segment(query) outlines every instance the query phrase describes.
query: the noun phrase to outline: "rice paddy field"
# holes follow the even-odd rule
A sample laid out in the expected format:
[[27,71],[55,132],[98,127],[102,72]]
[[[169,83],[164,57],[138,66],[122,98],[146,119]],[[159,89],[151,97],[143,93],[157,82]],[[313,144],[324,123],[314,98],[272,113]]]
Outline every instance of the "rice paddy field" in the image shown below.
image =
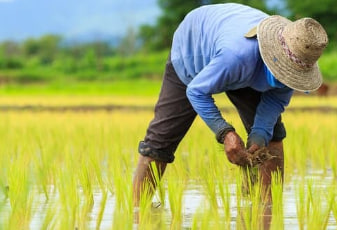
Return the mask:
[[[138,158],[137,150],[139,141],[143,138],[148,124],[153,116],[152,108],[157,97],[107,96],[12,96],[0,97],[0,229],[248,229],[263,229],[265,219],[271,218],[271,229],[337,229],[337,111],[337,97],[295,96],[283,117],[287,130],[287,137],[284,142],[285,156],[285,178],[283,190],[276,173],[273,179],[272,190],[274,204],[270,207],[265,207],[259,200],[259,185],[254,186],[250,195],[244,196],[241,191],[242,171],[227,161],[222,146],[217,143],[213,134],[198,117],[177,150],[175,162],[169,165],[156,193],[149,203],[144,197],[139,208],[135,209],[132,202],[132,178]],[[237,114],[224,95],[218,95],[216,101],[227,121],[232,123],[245,141],[246,135]],[[268,208],[272,213],[266,214]]]

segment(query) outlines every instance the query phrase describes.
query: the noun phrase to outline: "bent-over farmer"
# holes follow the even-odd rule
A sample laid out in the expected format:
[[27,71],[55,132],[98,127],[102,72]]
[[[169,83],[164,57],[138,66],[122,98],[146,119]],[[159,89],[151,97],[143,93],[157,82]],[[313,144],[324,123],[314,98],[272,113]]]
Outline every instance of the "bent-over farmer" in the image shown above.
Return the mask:
[[[152,176],[150,162],[155,161],[161,176],[164,172],[167,164],[173,162],[176,148],[188,130],[198,114],[214,133],[217,141],[223,145],[227,158],[231,163],[244,167],[249,165],[246,155],[251,154],[265,146],[274,157],[261,164],[259,168],[262,185],[267,189],[271,182],[271,173],[277,171],[283,176],[284,165],[283,158],[283,140],[286,136],[286,131],[281,118],[281,114],[290,101],[294,90],[308,92],[318,89],[322,83],[322,77],[317,62],[328,42],[327,34],[321,25],[315,20],[311,18],[303,18],[293,22],[281,16],[276,15],[270,16],[261,11],[244,5],[231,3],[202,6],[192,11],[186,16],[177,29],[174,34],[170,55],[167,61],[161,90],[158,101],[155,107],[154,116],[148,127],[145,138],[139,145],[140,158],[135,172],[133,185],[134,193],[134,204],[138,206],[144,183],[151,183],[155,188],[155,182]],[[236,108],[248,134],[248,139],[245,146],[243,141],[236,132],[234,127],[226,121],[215,104],[212,95],[224,92]]]

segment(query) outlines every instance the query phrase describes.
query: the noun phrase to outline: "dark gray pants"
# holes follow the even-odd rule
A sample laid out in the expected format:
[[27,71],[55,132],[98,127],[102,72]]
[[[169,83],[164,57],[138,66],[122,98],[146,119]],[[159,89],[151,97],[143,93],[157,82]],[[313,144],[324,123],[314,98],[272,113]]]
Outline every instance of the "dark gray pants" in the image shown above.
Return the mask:
[[[144,141],[141,141],[139,145],[139,153],[144,156],[148,156],[158,161],[169,163],[174,162],[174,153],[178,145],[192,124],[197,114],[196,113],[190,103],[186,95],[186,85],[181,82],[176,73],[169,59],[166,66],[161,90],[158,101],[155,107],[154,116],[148,127]],[[250,88],[244,88],[226,92],[227,96],[236,108],[248,134],[250,132],[253,125],[257,106],[259,104],[261,93]],[[274,132],[273,141],[279,141],[286,137],[286,132],[280,116],[274,128]]]

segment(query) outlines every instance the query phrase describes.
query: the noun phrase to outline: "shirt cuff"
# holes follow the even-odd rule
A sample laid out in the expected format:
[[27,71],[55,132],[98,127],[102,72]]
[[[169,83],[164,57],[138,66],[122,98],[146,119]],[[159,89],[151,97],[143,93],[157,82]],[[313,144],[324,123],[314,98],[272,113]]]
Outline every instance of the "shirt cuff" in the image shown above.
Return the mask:
[[251,145],[256,144],[260,147],[264,147],[265,145],[265,138],[262,136],[256,133],[253,133],[248,136],[247,144],[247,148],[249,148]]
[[224,144],[224,140],[227,133],[231,131],[235,131],[234,127],[228,124],[226,124],[228,125],[218,131],[216,135],[216,139],[220,144]]

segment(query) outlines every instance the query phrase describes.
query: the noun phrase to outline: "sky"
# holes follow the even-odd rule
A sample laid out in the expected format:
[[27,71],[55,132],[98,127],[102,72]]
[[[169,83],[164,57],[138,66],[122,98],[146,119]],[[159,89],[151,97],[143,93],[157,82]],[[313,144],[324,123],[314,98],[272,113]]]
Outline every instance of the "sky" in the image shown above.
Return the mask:
[[135,29],[142,24],[153,24],[160,14],[160,10],[157,5],[156,0],[0,0],[0,41],[11,39],[19,41],[29,38],[37,38],[46,34],[58,34],[67,38],[73,38],[91,33],[92,34],[100,34],[116,36],[123,36],[130,27]]

